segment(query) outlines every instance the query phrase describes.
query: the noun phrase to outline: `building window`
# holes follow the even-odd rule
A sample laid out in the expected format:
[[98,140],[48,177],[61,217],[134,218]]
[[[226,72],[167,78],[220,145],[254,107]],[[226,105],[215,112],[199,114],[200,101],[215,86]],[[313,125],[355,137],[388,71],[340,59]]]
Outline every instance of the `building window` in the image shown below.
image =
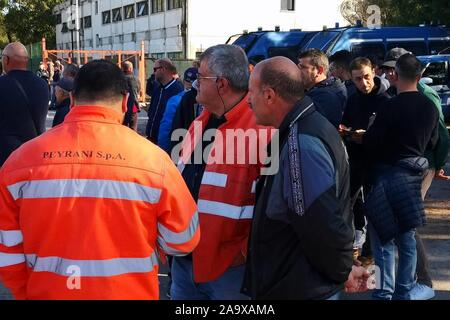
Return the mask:
[[84,28],[90,28],[92,27],[92,23],[91,16],[87,16],[85,17],[84,18]]
[[143,16],[147,16],[148,14],[148,1],[137,2],[137,16],[139,17]]
[[132,4],[124,7],[124,18],[125,20],[130,19],[136,18],[135,17],[134,4]]
[[295,11],[295,0],[281,0],[281,10],[294,11]]
[[98,1],[95,1],[95,14],[97,15],[99,11]]
[[113,40],[113,37],[112,36],[108,36],[108,37],[99,38],[99,41],[100,45],[107,45],[112,44]]
[[79,25],[79,29],[84,29],[84,19],[82,18],[80,18]]
[[112,20],[113,22],[117,22],[122,21],[122,8],[117,8],[112,10]]
[[164,53],[151,53],[151,58],[156,59],[160,59],[164,58]]
[[117,44],[123,44],[124,42],[124,35],[117,35],[113,37],[112,42],[112,43]]
[[103,24],[107,24],[111,23],[111,11],[106,11],[102,13],[102,22]]
[[67,33],[68,31],[68,27],[66,22],[65,21],[62,25],[62,27],[61,32],[63,33]]
[[180,0],[167,0],[167,9],[170,10],[180,8],[182,8],[182,1]]
[[169,52],[167,55],[169,59],[175,60],[178,59],[182,59],[183,57],[183,52]]
[[161,12],[165,9],[163,7],[164,3],[164,0],[152,0],[152,13],[156,13]]
[[58,25],[62,23],[62,16],[61,14],[57,14],[56,16],[55,14],[55,21],[56,25]]

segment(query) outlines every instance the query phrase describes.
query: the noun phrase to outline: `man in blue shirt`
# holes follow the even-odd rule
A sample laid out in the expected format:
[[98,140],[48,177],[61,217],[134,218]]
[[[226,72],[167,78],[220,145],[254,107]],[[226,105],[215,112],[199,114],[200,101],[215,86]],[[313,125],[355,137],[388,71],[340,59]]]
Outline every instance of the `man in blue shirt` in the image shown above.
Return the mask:
[[155,143],[158,142],[160,124],[164,114],[168,100],[173,96],[184,90],[183,85],[174,77],[177,73],[176,68],[170,60],[166,58],[155,61],[154,68],[153,68],[156,80],[160,85],[155,88],[152,97],[151,103],[148,112],[148,116],[149,118],[146,129],[146,134],[148,139]]
[[192,83],[197,79],[197,75],[198,71],[197,68],[192,67],[187,69],[184,73],[183,82],[185,90],[170,98],[167,103],[165,112],[160,125],[158,141],[158,145],[163,149],[170,154],[171,144],[171,136],[172,126],[177,110],[180,106],[181,100],[185,93],[192,89]]

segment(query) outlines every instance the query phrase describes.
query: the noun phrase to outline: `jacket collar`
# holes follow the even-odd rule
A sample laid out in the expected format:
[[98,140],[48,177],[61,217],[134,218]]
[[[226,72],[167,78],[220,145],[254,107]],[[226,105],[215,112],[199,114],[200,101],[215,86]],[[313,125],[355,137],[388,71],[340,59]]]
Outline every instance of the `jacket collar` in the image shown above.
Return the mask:
[[111,108],[99,106],[74,106],[70,111],[66,117],[64,122],[92,121],[97,122],[109,123],[116,124],[122,124],[123,120],[123,115],[116,111]]
[[289,131],[292,126],[301,116],[309,114],[315,110],[314,104],[311,98],[305,95],[301,100],[298,101],[292,109],[286,116],[281,124],[279,129],[280,133],[280,137],[285,133]]
[[61,108],[70,106],[71,102],[72,101],[68,98],[64,100],[58,104],[56,104],[56,108],[59,109]]
[[163,90],[166,90],[171,86],[178,80],[174,78],[173,79],[173,80],[169,82],[169,83],[164,86],[162,86]]
[[[236,105],[222,116],[223,117],[225,118],[227,124],[229,123],[233,123],[239,120],[245,112],[247,112],[250,107],[247,101],[247,98],[248,94],[246,94],[242,100]],[[213,116],[206,108],[203,112],[205,116],[206,119],[209,119],[209,117]]]

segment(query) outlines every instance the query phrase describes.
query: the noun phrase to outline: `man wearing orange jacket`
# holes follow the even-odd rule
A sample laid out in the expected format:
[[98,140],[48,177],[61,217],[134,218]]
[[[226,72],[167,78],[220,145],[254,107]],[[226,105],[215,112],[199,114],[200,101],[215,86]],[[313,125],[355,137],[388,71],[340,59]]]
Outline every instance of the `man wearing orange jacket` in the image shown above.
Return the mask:
[[228,300],[249,299],[240,292],[244,273],[248,238],[252,221],[256,181],[261,173],[262,162],[266,160],[260,151],[265,149],[272,133],[266,128],[257,126],[255,118],[247,101],[247,94],[249,74],[248,61],[244,51],[239,47],[231,45],[218,45],[209,48],[202,54],[197,78],[198,84],[197,102],[204,106],[204,111],[192,124],[184,140],[179,167],[191,193],[198,204],[199,218],[202,234],[199,245],[190,256],[174,258],[172,266],[171,298],[175,300],[193,299],[202,300]]
[[24,145],[12,154],[0,171],[0,279],[12,292],[16,299],[159,299],[157,255],[185,256],[196,247],[200,237],[196,205],[176,168],[163,151],[130,129],[121,125],[127,108],[127,84],[121,70],[110,62],[99,60],[88,63],[81,69],[75,81],[72,96],[72,109],[62,124]]

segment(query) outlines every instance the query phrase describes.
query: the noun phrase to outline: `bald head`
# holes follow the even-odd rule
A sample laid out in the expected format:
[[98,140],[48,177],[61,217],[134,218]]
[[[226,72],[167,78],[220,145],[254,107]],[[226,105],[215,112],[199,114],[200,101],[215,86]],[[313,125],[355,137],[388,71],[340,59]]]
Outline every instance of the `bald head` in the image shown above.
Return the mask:
[[14,70],[26,70],[28,62],[28,53],[24,45],[19,42],[15,42],[7,45],[2,53],[2,59],[3,69],[7,72]]
[[130,61],[126,61],[122,63],[122,71],[127,74],[132,73],[133,71],[133,65]]
[[299,69],[296,64],[286,57],[274,57],[263,61],[257,64],[253,72],[255,77],[259,78],[259,83],[261,87],[271,87],[278,96],[288,103],[295,103],[304,96],[304,88],[301,81],[301,74]]
[[304,95],[304,89],[300,77],[300,71],[294,62],[284,57],[275,57],[263,61],[257,64],[250,78],[248,101],[253,110],[257,123],[261,125],[273,126],[278,129],[285,117],[296,104]]

